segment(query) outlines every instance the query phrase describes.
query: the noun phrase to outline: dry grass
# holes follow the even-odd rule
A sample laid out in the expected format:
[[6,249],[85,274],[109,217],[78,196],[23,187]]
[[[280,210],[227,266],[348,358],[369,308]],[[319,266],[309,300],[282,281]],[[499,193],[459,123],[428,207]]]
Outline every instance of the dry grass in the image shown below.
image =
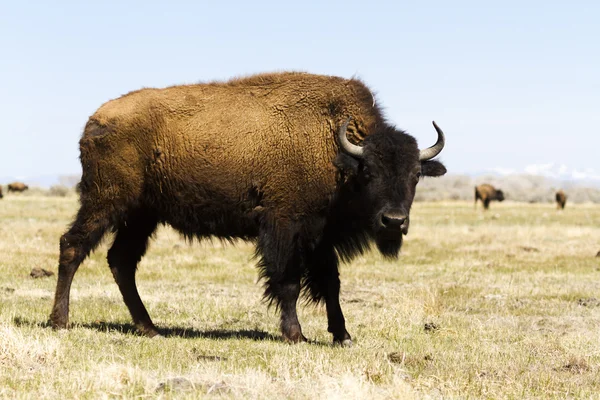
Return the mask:
[[598,398],[600,391],[600,289],[600,258],[594,257],[600,248],[600,205],[570,205],[566,211],[557,213],[552,204],[534,205],[507,202],[493,205],[491,212],[474,211],[470,202],[417,203],[413,209],[410,233],[399,262],[387,262],[374,253],[342,267],[343,308],[356,345],[348,350],[331,346],[323,308],[310,306],[300,308],[305,334],[316,342],[291,346],[278,341],[278,316],[261,302],[261,284],[257,284],[250,245],[222,246],[218,243],[188,245],[169,229],[161,228],[139,268],[140,292],[155,322],[168,333],[165,339],[147,339],[132,333],[129,316],[105,262],[105,244],[82,266],[74,281],[70,331],[54,332],[46,326],[56,278],[32,279],[28,274],[34,266],[56,271],[58,239],[77,208],[75,198],[12,196],[0,202],[0,398],[201,398],[344,398]]

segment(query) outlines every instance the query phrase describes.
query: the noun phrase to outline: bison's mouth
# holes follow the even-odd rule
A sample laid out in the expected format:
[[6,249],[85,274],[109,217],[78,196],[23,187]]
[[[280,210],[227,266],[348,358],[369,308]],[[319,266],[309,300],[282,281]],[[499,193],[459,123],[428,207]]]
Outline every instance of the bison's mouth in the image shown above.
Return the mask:
[[394,239],[398,237],[400,237],[407,234],[408,230],[407,228],[395,227],[397,228],[387,228],[379,229],[377,233],[377,236],[382,238],[389,239]]
[[384,257],[389,258],[397,258],[401,247],[403,242],[403,237],[401,230],[393,230],[386,229],[378,232],[375,237],[375,242],[378,249]]

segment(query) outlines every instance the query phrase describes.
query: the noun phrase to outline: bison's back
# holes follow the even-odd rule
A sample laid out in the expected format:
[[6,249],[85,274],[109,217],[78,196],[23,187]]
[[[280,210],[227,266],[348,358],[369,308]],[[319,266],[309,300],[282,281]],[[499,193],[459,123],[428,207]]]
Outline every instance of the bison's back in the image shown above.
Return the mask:
[[198,210],[211,208],[215,213],[224,213],[233,209],[245,210],[259,207],[265,210],[275,210],[279,213],[302,214],[324,207],[335,189],[336,171],[332,163],[337,150],[334,131],[348,115],[354,118],[350,132],[359,137],[367,135],[381,120],[371,94],[363,84],[354,80],[294,73],[258,76],[226,82],[171,87],[164,89],[142,89],[106,103],[91,117],[82,140],[82,161],[85,175],[86,164],[103,164],[106,168],[117,169],[103,178],[111,180],[110,187],[128,186],[126,197],[151,196],[154,204],[185,207],[193,204]]
[[481,193],[490,193],[495,192],[496,189],[492,185],[488,184],[481,184],[476,187],[476,191],[477,190]]

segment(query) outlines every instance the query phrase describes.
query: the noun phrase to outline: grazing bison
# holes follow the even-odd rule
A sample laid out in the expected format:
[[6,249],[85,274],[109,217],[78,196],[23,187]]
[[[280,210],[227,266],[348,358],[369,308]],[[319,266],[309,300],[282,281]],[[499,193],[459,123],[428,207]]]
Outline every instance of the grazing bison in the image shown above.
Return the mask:
[[29,188],[27,185],[21,182],[13,182],[15,183],[8,184],[7,187],[7,192],[23,192]]
[[555,198],[557,205],[557,209],[564,209],[566,204],[567,197],[563,190],[558,190],[555,196]]
[[475,208],[479,199],[482,203],[485,210],[489,209],[489,205],[490,201],[495,200],[500,201],[500,202],[504,200],[504,193],[500,190],[496,190],[492,185],[486,184],[482,184],[475,187]]
[[316,302],[324,301],[334,343],[351,344],[339,301],[340,283],[338,269],[340,260],[348,261],[367,250],[373,241],[385,257],[396,258],[409,226],[409,213],[420,176],[441,176],[447,171],[441,163],[432,159],[444,148],[444,135],[434,122],[438,137],[434,146],[420,151],[414,138],[386,122],[369,89],[359,80],[299,73],[263,74],[231,81],[135,91],[104,104],[89,118],[80,141],[80,155],[83,171],[80,187],[80,208],[72,226],[60,239],[59,273],[54,305],[50,318],[54,328],[65,328],[68,321],[70,284],[79,266],[110,228],[117,234],[106,258],[138,331],[150,337],[159,334],[138,294],[135,278],[136,266],[146,251],[147,243],[158,224],[168,224],[187,237],[205,238],[212,236],[227,240],[238,238],[255,242],[260,274],[265,281],[265,297],[281,311],[281,329],[284,339],[291,342],[305,341],[295,310],[301,291]]

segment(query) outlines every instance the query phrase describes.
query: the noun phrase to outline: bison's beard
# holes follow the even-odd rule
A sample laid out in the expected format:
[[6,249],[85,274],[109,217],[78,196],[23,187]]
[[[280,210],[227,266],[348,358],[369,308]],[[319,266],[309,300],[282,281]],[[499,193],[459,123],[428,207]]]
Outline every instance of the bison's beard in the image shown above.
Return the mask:
[[385,258],[392,259],[397,259],[403,241],[401,232],[396,235],[384,234],[380,234],[376,235],[375,240],[376,245],[378,249]]

